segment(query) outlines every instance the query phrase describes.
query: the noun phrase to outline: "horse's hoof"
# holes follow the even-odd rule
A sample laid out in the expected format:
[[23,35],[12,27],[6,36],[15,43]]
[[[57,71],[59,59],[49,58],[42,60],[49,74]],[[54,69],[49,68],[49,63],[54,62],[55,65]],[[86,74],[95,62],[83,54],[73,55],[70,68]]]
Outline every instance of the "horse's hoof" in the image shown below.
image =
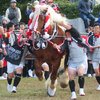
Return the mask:
[[65,88],[69,85],[61,82],[60,84],[61,88]]
[[51,97],[53,97],[55,95],[56,89],[55,87],[53,90],[49,87],[48,86],[47,94]]
[[50,97],[54,97],[52,96],[48,93],[48,92],[47,90],[47,95]]
[[39,81],[42,81],[43,79],[44,78],[39,78]]
[[38,77],[39,81],[42,81],[43,79],[43,77]]

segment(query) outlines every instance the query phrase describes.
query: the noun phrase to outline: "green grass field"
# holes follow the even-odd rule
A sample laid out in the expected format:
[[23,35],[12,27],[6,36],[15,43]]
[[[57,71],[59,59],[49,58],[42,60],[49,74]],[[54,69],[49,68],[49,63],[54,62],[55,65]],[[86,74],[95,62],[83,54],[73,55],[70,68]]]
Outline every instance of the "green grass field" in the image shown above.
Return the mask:
[[[38,81],[38,79],[30,78],[22,78],[22,79],[17,89],[17,93],[16,94],[10,93],[8,93],[6,88],[7,86],[7,81],[5,80],[0,80],[0,100],[70,100],[70,99],[71,94],[68,86],[66,89],[62,89],[59,84],[59,80],[58,82],[57,89],[56,93],[54,97],[51,97],[47,96],[46,91],[45,85],[45,81]],[[96,91],[96,89],[98,85],[95,79],[96,78],[89,78],[85,77],[85,90],[86,96],[83,97],[79,96],[78,91],[79,87],[78,86],[77,77],[75,78],[76,86],[77,100],[100,100],[100,91]]]

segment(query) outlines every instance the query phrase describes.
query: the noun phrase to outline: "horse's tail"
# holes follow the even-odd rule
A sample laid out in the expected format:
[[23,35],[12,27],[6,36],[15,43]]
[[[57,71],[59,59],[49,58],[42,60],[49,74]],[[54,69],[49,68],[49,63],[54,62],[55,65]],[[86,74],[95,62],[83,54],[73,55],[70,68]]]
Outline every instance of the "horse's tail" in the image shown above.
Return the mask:
[[63,56],[63,58],[61,60],[60,67],[58,71],[58,75],[60,79],[60,85],[62,88],[66,88],[68,85],[69,80],[68,73],[68,68],[69,67],[65,66],[64,59],[65,61],[65,56]]
[[69,80],[68,73],[68,69],[66,68],[67,69],[64,68],[60,71],[59,72],[60,84],[60,85],[62,88],[66,88],[68,86]]

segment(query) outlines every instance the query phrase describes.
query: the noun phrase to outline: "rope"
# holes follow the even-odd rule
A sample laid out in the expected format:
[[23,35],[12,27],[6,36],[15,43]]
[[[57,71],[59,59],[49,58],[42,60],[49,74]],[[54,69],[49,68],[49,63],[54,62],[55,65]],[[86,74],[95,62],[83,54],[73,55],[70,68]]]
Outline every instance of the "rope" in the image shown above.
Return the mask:
[[[38,35],[33,34],[32,36],[33,40],[33,46],[34,50],[39,50],[41,48],[39,47],[35,47],[35,43],[38,42],[39,42],[38,39],[39,38]],[[36,37],[36,39],[33,38]]]
[[[58,34],[58,29],[56,24],[55,23],[55,28],[52,35],[51,36],[48,40],[51,40],[55,38]],[[56,34],[55,35],[55,33],[56,33]]]

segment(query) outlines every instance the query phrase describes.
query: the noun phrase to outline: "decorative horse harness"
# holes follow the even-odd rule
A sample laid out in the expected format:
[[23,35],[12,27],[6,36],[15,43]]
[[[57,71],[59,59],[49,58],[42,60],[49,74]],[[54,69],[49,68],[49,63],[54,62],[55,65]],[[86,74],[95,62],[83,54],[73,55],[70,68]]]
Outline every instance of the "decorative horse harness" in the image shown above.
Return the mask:
[[[58,33],[58,28],[56,23],[55,22],[53,33],[50,37],[51,38],[46,39],[42,37],[44,36],[38,31],[37,30],[38,25],[39,15],[38,15],[35,20],[33,27],[33,33],[32,31],[33,35],[32,33],[33,43],[33,49],[38,50],[41,48],[44,49],[46,49],[48,45],[48,42],[52,44],[53,44],[55,43],[51,42],[51,40],[57,37]],[[37,42],[40,43],[40,47],[37,47],[36,44]],[[45,45],[45,47],[42,47],[42,43],[46,44]],[[44,29],[41,30],[44,32]],[[43,15],[43,14],[42,13],[42,15]]]

